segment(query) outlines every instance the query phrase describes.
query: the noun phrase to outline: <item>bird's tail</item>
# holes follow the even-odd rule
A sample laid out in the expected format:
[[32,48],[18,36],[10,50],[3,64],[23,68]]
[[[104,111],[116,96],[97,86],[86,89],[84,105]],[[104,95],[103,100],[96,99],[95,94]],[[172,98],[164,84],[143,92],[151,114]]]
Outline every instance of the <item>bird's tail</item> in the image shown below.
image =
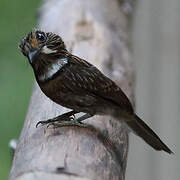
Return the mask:
[[156,150],[160,151],[163,150],[168,153],[170,154],[173,153],[168,147],[167,145],[162,142],[162,141],[150,127],[148,127],[148,125],[143,122],[137,115],[134,115],[134,116],[133,120],[125,122],[127,123],[127,124],[133,131],[135,133],[139,136],[147,143]]

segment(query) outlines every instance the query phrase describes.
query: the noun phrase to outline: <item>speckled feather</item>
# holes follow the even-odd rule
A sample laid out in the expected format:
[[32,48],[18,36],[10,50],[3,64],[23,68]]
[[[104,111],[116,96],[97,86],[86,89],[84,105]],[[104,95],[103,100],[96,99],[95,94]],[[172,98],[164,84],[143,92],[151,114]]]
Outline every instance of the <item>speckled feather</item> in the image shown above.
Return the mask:
[[68,57],[69,61],[69,66],[64,68],[63,72],[60,76],[64,76],[64,80],[67,87],[73,91],[74,93],[78,92],[79,93],[87,93],[87,94],[100,97],[107,101],[109,101],[114,104],[121,107],[121,109],[122,109],[131,113],[133,113],[132,105],[126,96],[122,91],[112,80],[105,76],[94,66],[84,60],[72,55]]

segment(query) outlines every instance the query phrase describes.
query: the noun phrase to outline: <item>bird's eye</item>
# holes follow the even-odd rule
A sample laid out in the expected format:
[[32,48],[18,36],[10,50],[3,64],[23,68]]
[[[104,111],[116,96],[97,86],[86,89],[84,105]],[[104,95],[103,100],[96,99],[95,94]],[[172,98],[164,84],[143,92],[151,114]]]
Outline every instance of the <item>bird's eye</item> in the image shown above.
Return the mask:
[[44,33],[37,32],[39,33],[36,34],[36,38],[41,41],[43,41],[41,42],[45,41],[45,37]]

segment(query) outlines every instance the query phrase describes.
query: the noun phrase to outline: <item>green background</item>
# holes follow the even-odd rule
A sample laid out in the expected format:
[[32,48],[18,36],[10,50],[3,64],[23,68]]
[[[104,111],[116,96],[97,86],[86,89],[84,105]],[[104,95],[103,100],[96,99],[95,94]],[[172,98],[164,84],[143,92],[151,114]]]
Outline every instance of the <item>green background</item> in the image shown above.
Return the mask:
[[7,179],[9,171],[11,164],[12,156],[10,148],[8,146],[9,141],[13,138],[17,139],[18,137],[24,121],[27,109],[33,83],[33,79],[32,70],[29,65],[27,59],[23,57],[18,48],[18,44],[23,36],[32,29],[32,28],[36,26],[36,21],[37,9],[40,5],[40,1],[36,0],[26,1],[28,0],[9,1],[11,0],[0,0],[0,97],[1,95],[0,102],[0,179],[3,180]]

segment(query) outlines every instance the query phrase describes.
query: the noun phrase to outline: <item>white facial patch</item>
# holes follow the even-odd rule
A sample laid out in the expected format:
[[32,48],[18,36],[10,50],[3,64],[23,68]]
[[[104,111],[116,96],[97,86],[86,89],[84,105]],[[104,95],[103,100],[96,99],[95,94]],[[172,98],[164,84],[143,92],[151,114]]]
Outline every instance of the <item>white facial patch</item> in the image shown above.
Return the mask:
[[44,81],[48,79],[51,79],[53,76],[54,75],[63,67],[64,67],[64,65],[68,63],[68,59],[66,58],[60,58],[62,59],[58,59],[58,61],[55,61],[57,62],[53,64],[49,67],[48,68],[44,74],[39,77],[40,82],[41,81]]
[[41,51],[42,52],[46,54],[56,53],[58,51],[56,50],[52,50],[50,49],[46,46],[44,46]]

